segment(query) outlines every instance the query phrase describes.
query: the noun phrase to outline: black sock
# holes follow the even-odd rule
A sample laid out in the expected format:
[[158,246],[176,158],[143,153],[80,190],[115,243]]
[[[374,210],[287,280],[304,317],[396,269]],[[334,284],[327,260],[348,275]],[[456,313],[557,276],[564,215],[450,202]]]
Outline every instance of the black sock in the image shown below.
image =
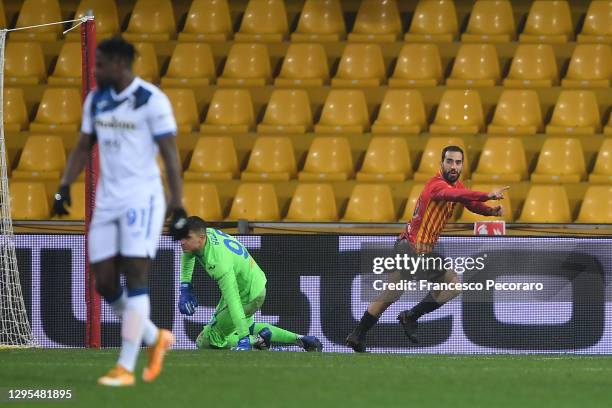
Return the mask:
[[377,323],[378,319],[379,318],[372,315],[366,310],[359,323],[356,330],[361,335],[363,335]]
[[423,315],[431,312],[437,309],[443,305],[434,300],[431,292],[409,311],[410,316],[411,316],[416,320]]

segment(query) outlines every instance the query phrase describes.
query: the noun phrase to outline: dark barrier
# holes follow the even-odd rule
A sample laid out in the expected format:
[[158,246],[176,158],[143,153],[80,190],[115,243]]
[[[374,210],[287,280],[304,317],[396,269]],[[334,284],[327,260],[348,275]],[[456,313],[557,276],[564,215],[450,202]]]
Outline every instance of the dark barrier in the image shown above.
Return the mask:
[[[612,305],[608,289],[612,275],[612,239],[574,238],[444,237],[435,251],[455,264],[455,270],[461,270],[460,281],[466,286],[461,296],[421,320],[418,345],[409,345],[395,319],[399,312],[412,306],[425,295],[427,290],[411,289],[385,313],[368,337],[368,344],[372,352],[466,353],[535,353],[559,352],[605,354],[612,353],[612,334],[610,330]],[[348,351],[343,342],[377,291],[372,288],[385,282],[385,274],[373,273],[373,266],[364,254],[376,248],[392,247],[396,237],[383,236],[292,235],[238,236],[268,276],[267,300],[256,318],[299,333],[316,335],[322,340],[327,351]],[[38,235],[18,235],[17,253],[24,298],[36,339],[44,347],[83,347],[85,329],[84,280],[84,241],[82,236]],[[198,265],[194,274],[194,286],[200,305],[194,316],[184,317],[176,308],[180,255],[180,246],[164,236],[151,274],[150,285],[153,321],[160,326],[171,328],[177,337],[177,348],[195,348],[194,341],[202,326],[211,316],[219,297],[216,286]],[[106,347],[119,346],[119,323],[105,303],[102,307],[102,344]],[[467,258],[481,259],[484,268],[465,268]]]

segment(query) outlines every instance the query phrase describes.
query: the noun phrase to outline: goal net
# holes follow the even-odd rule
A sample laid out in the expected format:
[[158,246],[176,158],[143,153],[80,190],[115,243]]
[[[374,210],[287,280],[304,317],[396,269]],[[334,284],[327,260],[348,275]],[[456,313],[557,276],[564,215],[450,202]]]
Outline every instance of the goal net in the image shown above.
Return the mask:
[[[31,328],[23,298],[16,255],[15,244],[11,214],[11,203],[8,182],[7,155],[4,131],[4,120],[0,120],[0,347],[26,347],[36,345]],[[0,29],[0,90],[0,119],[4,118],[3,108],[4,104],[4,55],[7,31]]]
[[[93,64],[93,49],[95,49],[95,26],[93,14],[90,10],[87,16],[78,19],[47,23],[34,26],[0,30],[0,217],[0,348],[15,347],[30,347],[39,345],[33,335],[31,322],[28,317],[28,312],[25,305],[16,253],[16,243],[13,226],[9,185],[7,161],[8,156],[4,125],[4,73],[5,49],[7,34],[11,31],[31,29],[52,25],[71,26],[64,34],[77,28],[81,30],[82,60],[82,72],[83,76],[82,87],[83,98],[94,85],[93,74],[91,68]],[[88,318],[87,333],[83,344],[96,347],[99,343],[99,324],[95,324],[90,328],[91,322],[97,323],[96,318],[99,314],[99,298],[93,289],[93,280],[86,266],[85,274],[86,278],[86,300]],[[89,221],[89,210],[93,195],[89,188],[87,192],[87,212],[86,221]],[[88,165],[87,174],[88,182],[92,177],[91,163],[97,162],[93,157]]]

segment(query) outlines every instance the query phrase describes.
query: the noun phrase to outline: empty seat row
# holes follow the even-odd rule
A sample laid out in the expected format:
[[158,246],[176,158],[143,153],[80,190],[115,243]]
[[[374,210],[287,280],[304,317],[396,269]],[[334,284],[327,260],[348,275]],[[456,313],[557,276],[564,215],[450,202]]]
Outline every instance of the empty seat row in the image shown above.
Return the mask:
[[[405,222],[409,221],[419,195],[424,187],[421,183],[413,186],[398,219],[391,189],[387,184],[357,184],[352,190],[342,219],[339,215],[337,202],[332,185],[325,183],[303,183],[296,186],[284,221],[308,222]],[[536,223],[568,223],[573,221],[566,191],[563,186],[547,185],[534,185],[529,189],[517,222]],[[242,183],[233,198],[227,220],[247,219],[253,221],[281,221],[277,195],[273,184]],[[49,219],[51,215],[44,183],[35,182],[13,181],[10,185],[13,219]],[[219,221],[225,219],[216,184],[202,183],[184,183],[183,202],[188,212],[210,221]],[[576,223],[612,223],[612,185],[589,186],[582,201]],[[485,219],[502,219],[509,222],[514,221],[510,198],[511,190],[500,203],[504,209],[503,217],[484,217],[463,209],[457,222],[472,222]],[[61,219],[84,219],[84,183],[76,183],[71,186],[73,201],[70,215]],[[470,187],[477,191],[489,191],[497,186],[493,184],[475,184]]]
[[[574,26],[568,1],[533,1],[527,17],[524,28],[518,39],[523,42],[565,42],[574,38]],[[517,29],[510,1],[495,1],[481,0],[474,3],[465,32],[461,37],[461,41],[484,42],[507,42],[515,39]],[[459,26],[454,2],[450,0],[422,0],[416,5],[405,40],[419,42],[428,41],[449,42],[458,38]],[[236,41],[281,41],[288,38],[289,26],[284,0],[249,0],[238,30],[234,37]],[[296,29],[291,35],[292,41],[336,41],[346,38],[346,25],[339,0],[306,0],[299,17]],[[352,31],[348,36],[348,41],[396,41],[403,32],[403,24],[396,0],[362,0]],[[193,0],[186,17],[183,31],[178,35],[179,40],[195,41],[225,41],[232,37],[233,31],[228,0]],[[174,11],[170,0],[138,0],[134,6],[124,36],[133,41],[166,41],[175,37],[177,30]],[[590,3],[578,41],[610,42],[612,38],[610,14],[612,3],[606,0],[595,0]],[[103,37],[119,33],[120,25],[115,2],[106,0],[81,0],[74,17],[82,17],[90,8],[95,12],[97,33]],[[62,20],[58,0],[24,0],[16,26],[21,27]],[[63,29],[61,25],[12,33],[13,38],[32,38],[47,41],[56,40]]]
[[[487,87],[501,84],[513,88],[544,88],[559,85],[559,72],[553,48],[545,44],[524,44],[517,47],[508,74],[502,81],[498,55],[494,44],[464,44],[459,48],[449,77],[444,80],[440,55],[436,44],[405,44],[400,51],[392,75],[388,78],[381,48],[378,44],[348,44],[344,49],[335,75],[330,84],[337,87],[374,86],[386,83],[393,87],[435,86],[443,83],[451,87]],[[261,86],[272,82],[272,71],[266,44],[235,44],[231,47],[221,75],[217,79],[217,69],[210,46],[202,43],[179,43],[174,50],[166,72],[161,81],[161,86],[204,86],[216,83],[220,86]],[[320,86],[330,83],[329,63],[322,44],[301,43],[289,45],[278,76],[273,80],[276,86]],[[575,47],[565,76],[561,81],[562,87],[609,87],[612,76],[612,50],[608,44],[580,44]],[[10,84],[36,84],[46,81],[46,71],[42,49],[38,42],[9,42],[6,49],[5,81]],[[79,44],[67,42],[62,47],[52,75],[47,79],[50,85],[81,85],[81,49]],[[138,43],[134,71],[145,79],[156,83],[161,79],[154,46],[148,43]]]
[[[257,126],[257,133],[281,133],[288,134],[309,132],[314,128],[315,133],[327,134],[371,132],[375,134],[419,134],[427,128],[425,108],[420,92],[415,90],[390,90],[386,92],[372,126],[364,93],[359,90],[331,90],[325,101],[318,123],[313,128],[313,116],[307,92],[300,90],[276,90],[272,93],[262,120]],[[543,116],[537,93],[532,90],[505,90],[498,101],[492,120],[487,129],[489,134],[535,134],[543,131]],[[430,133],[476,134],[485,130],[484,112],[479,94],[476,90],[446,90],[442,96],[438,105],[435,117],[429,128]],[[568,90],[560,93],[549,123],[546,127],[546,133],[592,134],[602,132],[601,120],[596,95],[590,91]],[[239,89],[229,90],[219,89],[213,96],[204,121],[199,130],[204,133],[239,133],[251,131],[255,128],[255,116],[249,91]],[[199,125],[199,116],[196,103],[191,90],[165,89],[172,103],[182,131],[190,131]],[[604,131],[608,133],[612,128],[609,124]]]
[[[193,91],[189,89],[164,89],[171,102],[180,133],[189,133],[198,128],[204,134],[245,133],[255,130],[263,134],[299,134],[313,131],[322,134],[356,134],[370,131],[375,134],[418,134],[426,130],[433,134],[477,134],[485,131],[485,117],[479,93],[474,90],[447,90],[440,99],[433,122],[429,126],[421,93],[415,90],[388,90],[381,103],[375,120],[370,124],[370,116],[364,93],[359,90],[331,90],[326,99],[318,123],[313,126],[313,115],[308,93],[304,90],[277,89],[272,93],[260,123],[256,125],[254,108],[249,91],[244,89],[219,89],[213,95],[204,121],[200,126],[200,115]],[[491,122],[486,128],[488,134],[535,134],[544,131],[548,134],[594,134],[602,132],[600,111],[595,94],[589,91],[567,90],[560,93],[549,122],[544,129],[542,111],[537,93],[532,90],[505,90],[499,98]],[[4,98],[4,122],[6,131],[15,132],[27,129],[39,133],[76,132],[81,118],[80,92],[75,88],[48,88],[44,92],[33,122],[30,124],[22,89],[6,88]],[[608,123],[603,130],[605,134],[612,134],[612,124]]]
[[[428,129],[431,134],[477,134],[485,131],[485,116],[479,93],[474,90],[446,90],[440,99],[433,122],[429,126],[421,93],[415,90],[387,90],[375,119],[370,126],[370,116],[364,93],[359,90],[331,90],[326,99],[318,123],[313,126],[313,115],[308,93],[304,90],[279,89],[272,93],[260,123],[256,125],[254,108],[249,91],[244,89],[219,89],[213,95],[204,121],[200,126],[200,116],[193,90],[181,88],[164,89],[171,102],[180,133],[189,133],[198,128],[204,134],[245,133],[255,130],[263,134],[299,134],[313,131],[322,134],[356,134],[370,131],[374,134],[418,134]],[[29,129],[37,133],[76,132],[81,118],[80,92],[75,88],[48,88],[44,92],[34,120],[30,124],[22,89],[6,88],[4,98],[4,122],[6,131],[13,132]],[[491,122],[486,128],[488,134],[535,134],[544,131],[542,111],[537,93],[532,90],[505,90],[499,98]],[[596,96],[592,91],[566,90],[560,93],[549,121],[545,128],[546,134],[594,134],[602,132],[601,116]],[[608,123],[603,130],[605,134],[612,134],[612,124]]]
[[[344,138],[326,137],[315,138],[310,146],[303,168],[299,173],[294,148],[289,138],[264,136],[256,139],[244,171],[240,172],[236,151],[232,137],[203,137],[198,140],[189,164],[183,176],[186,181],[220,181],[240,178],[244,181],[286,181],[297,178],[303,181],[341,181],[355,178],[360,181],[400,182],[413,178],[418,181],[426,181],[439,171],[439,156],[443,146],[456,145],[466,149],[461,138],[433,137],[428,140],[415,173],[406,139],[399,137],[379,137],[371,139],[359,170],[355,175],[355,163],[348,139]],[[466,158],[463,171],[463,178],[482,183],[495,182],[516,182],[528,179],[537,183],[574,183],[586,180],[587,169],[581,144],[577,138],[547,138],[540,150],[535,170],[530,175],[523,143],[517,138],[493,137],[486,140],[474,174],[470,173],[471,165]],[[30,136],[27,140],[17,166],[12,172],[12,179],[28,179],[58,180],[66,164],[65,150],[61,138],[54,136]],[[593,170],[587,179],[594,183],[612,183],[612,139],[605,139],[600,148]]]
[[[387,184],[357,184],[350,195],[343,217],[340,218],[333,187],[326,183],[302,183],[297,186],[293,195],[284,221],[311,222],[381,222],[410,221],[417,200],[423,189],[424,184],[415,184],[412,188],[398,220],[391,189]],[[563,186],[549,185],[533,185],[529,190],[517,222],[536,223],[570,223],[573,219],[570,210],[567,194]],[[246,219],[253,221],[281,221],[277,195],[273,184],[242,183],[234,196],[227,220]],[[190,214],[197,214],[208,220],[224,220],[217,189],[214,184],[200,183],[186,183],[184,190],[184,203]],[[584,197],[576,222],[581,223],[612,223],[612,187],[607,185],[589,187]],[[472,213],[466,209],[462,210],[457,222],[472,222],[485,219],[502,219],[508,222],[515,221],[510,199],[511,190],[500,203],[504,209],[504,215],[500,217],[487,217]],[[472,184],[472,190],[488,192],[499,186],[494,184]]]
[[[353,156],[347,138],[316,137],[310,147],[303,169],[298,173],[294,151],[290,139],[283,137],[261,137],[256,140],[245,170],[240,174],[232,138],[223,137],[203,137],[198,142],[194,150],[191,161],[184,175],[184,180],[227,180],[239,177],[244,181],[287,180],[297,177],[304,181],[328,180],[337,181],[346,180],[355,177]],[[462,139],[449,137],[433,137],[429,139],[421,157],[417,171],[413,174],[413,164],[405,139],[397,137],[380,137],[372,139],[367,149],[360,170],[355,174],[358,181],[403,181],[410,177],[420,181],[427,180],[439,171],[439,153],[445,145],[457,145],[465,149]],[[474,174],[470,173],[470,163],[466,160],[463,171],[463,178],[481,182],[517,182],[529,178],[525,149],[520,139],[496,137],[486,140]],[[546,183],[571,183],[585,180],[587,171],[582,147],[579,140],[574,138],[548,138],[544,143],[540,151],[536,167],[530,178],[533,182]],[[602,144],[589,180],[595,183],[612,183],[612,139],[606,139]]]

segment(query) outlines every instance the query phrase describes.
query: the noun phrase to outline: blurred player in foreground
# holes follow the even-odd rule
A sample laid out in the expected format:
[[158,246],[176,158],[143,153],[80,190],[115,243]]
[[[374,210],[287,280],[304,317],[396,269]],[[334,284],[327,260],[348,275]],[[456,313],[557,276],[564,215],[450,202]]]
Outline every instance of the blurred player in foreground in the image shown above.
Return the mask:
[[[151,261],[155,256],[166,213],[166,204],[156,156],[160,150],[167,171],[170,193],[168,211],[171,215],[170,233],[177,240],[186,235],[186,214],[181,204],[182,188],[175,138],[177,128],[169,100],[157,87],[133,75],[132,66],[135,51],[132,45],[118,37],[100,42],[96,51],[95,75],[97,86],[87,97],[84,104],[80,139],[76,147],[71,153],[54,202],[55,213],[61,215],[69,213],[65,206],[71,204],[69,187],[85,166],[91,149],[96,142],[99,147],[100,175],[96,190],[96,201],[89,232],[88,250],[90,266],[95,276],[96,287],[122,322],[122,345],[117,365],[98,380],[99,384],[110,386],[134,385],[134,370],[142,341],[148,346],[148,363],[142,374],[142,380],[152,382],[160,373],[165,352],[172,346],[174,339],[171,332],[156,327],[150,320],[150,307],[147,276]],[[120,285],[120,273],[126,276],[127,292]]]
[[[489,216],[503,216],[503,208],[499,205],[492,207],[483,204],[484,201],[503,199],[503,194],[509,187],[498,188],[488,193],[467,190],[459,179],[461,174],[464,161],[464,152],[459,146],[446,146],[442,152],[440,172],[429,180],[418,198],[412,218],[396,242],[394,248],[396,252],[407,254],[411,257],[430,256],[442,230],[454,212],[456,203],[461,203],[469,210],[478,214]],[[346,344],[356,352],[366,352],[365,338],[367,333],[376,323],[384,311],[402,296],[403,292],[398,290],[388,290],[382,292],[368,307],[358,325],[346,339]],[[443,290],[439,291],[430,291],[427,296],[411,309],[400,313],[397,317],[410,341],[417,344],[417,320],[425,314],[432,312],[457,296],[461,292],[454,290]],[[451,270],[428,270],[418,270],[405,279],[421,277],[432,282],[458,283],[456,274]],[[390,282],[399,282],[402,278],[402,272],[397,271],[390,274]]]
[[222,296],[211,320],[203,329],[197,338],[196,343],[198,348],[213,348],[220,349],[231,348],[235,350],[268,349],[272,343],[299,345],[306,351],[322,351],[322,344],[316,337],[299,335],[266,323],[255,323],[253,316],[264,304],[266,293],[266,276],[242,244],[233,237],[220,231],[206,227],[206,223],[200,217],[190,216],[187,223],[189,232],[187,237],[181,240],[183,252],[181,263],[179,310],[182,314],[193,315],[198,303],[192,292],[191,282],[196,259],[201,264],[211,278],[217,282]]

